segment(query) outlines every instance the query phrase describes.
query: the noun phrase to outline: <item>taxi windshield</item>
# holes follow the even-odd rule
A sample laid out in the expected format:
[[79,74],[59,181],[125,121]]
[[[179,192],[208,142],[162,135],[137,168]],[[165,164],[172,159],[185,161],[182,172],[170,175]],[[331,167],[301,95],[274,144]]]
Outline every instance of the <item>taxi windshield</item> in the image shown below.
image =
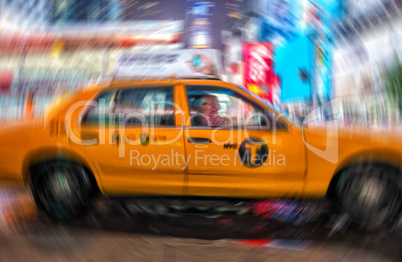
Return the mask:
[[293,121],[289,114],[281,108],[277,106],[276,107],[267,101],[263,99],[254,93],[252,92],[242,85],[238,84],[235,84],[236,86],[249,94],[254,98],[257,100],[258,100],[268,106],[269,108],[278,113],[289,121],[293,123],[295,123],[295,121]]

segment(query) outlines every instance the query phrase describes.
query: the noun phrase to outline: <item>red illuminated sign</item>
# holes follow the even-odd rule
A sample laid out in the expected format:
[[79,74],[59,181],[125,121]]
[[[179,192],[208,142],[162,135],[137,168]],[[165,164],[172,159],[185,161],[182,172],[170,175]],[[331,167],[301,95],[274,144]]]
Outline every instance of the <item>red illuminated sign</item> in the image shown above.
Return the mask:
[[272,69],[273,65],[272,54],[272,44],[266,43],[254,42],[256,43],[243,43],[243,50],[244,74],[243,82],[244,86],[261,97],[268,100],[272,103],[272,91],[273,80],[274,74]]

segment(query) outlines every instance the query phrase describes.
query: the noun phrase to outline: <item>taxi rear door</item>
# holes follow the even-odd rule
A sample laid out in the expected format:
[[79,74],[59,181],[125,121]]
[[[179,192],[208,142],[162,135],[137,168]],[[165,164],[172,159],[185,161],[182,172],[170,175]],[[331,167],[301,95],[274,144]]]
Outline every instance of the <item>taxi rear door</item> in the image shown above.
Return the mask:
[[[103,113],[113,120],[104,121],[111,124],[105,126],[103,130],[91,126],[91,117],[84,116],[81,131],[82,135],[102,134],[102,130],[106,136],[104,143],[81,147],[97,164],[101,172],[102,182],[105,192],[111,195],[139,194],[148,195],[182,195],[184,190],[184,159],[179,156],[184,156],[183,131],[180,115],[179,109],[175,106],[177,98],[176,86],[172,83],[162,83],[117,89],[110,102],[114,103],[113,108],[109,108]],[[96,122],[100,118],[95,111],[92,115]],[[84,121],[89,122],[86,126]]]

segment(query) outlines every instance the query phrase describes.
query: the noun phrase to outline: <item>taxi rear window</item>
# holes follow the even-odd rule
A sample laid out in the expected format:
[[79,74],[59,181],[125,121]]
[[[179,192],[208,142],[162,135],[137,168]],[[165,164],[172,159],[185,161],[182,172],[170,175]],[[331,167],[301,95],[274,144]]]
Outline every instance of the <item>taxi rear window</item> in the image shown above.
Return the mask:
[[110,119],[114,116],[111,114],[113,111],[113,106],[112,101],[113,103],[115,95],[118,90],[109,90],[102,93],[94,100],[95,104],[93,106],[89,106],[87,111],[84,116],[82,120],[82,124],[89,125],[98,125],[100,121],[104,121],[105,125],[107,125],[114,119]]
[[160,87],[127,89],[122,90],[117,94],[116,101],[115,115],[121,119],[123,116],[126,125],[145,125],[143,124],[161,126],[175,126],[174,108],[173,99],[173,86],[162,86]]
[[160,86],[158,87],[131,88],[116,90],[109,90],[102,93],[94,100],[97,103],[90,107],[83,118],[82,123],[88,125],[98,125],[102,121],[106,126],[124,121],[126,126],[141,126],[145,125],[164,126],[175,126],[174,108],[173,99],[173,86]]

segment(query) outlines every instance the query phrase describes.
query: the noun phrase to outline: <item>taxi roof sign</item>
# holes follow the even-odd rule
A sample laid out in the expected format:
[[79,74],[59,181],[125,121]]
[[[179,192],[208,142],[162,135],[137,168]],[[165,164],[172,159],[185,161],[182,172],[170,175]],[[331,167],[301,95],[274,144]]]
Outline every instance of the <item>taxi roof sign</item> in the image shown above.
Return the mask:
[[219,50],[209,49],[196,50],[192,49],[184,49],[182,50],[178,50],[158,52],[124,52],[118,57],[114,73],[114,78],[172,78],[173,75],[176,78],[220,78],[222,73],[221,54]]

